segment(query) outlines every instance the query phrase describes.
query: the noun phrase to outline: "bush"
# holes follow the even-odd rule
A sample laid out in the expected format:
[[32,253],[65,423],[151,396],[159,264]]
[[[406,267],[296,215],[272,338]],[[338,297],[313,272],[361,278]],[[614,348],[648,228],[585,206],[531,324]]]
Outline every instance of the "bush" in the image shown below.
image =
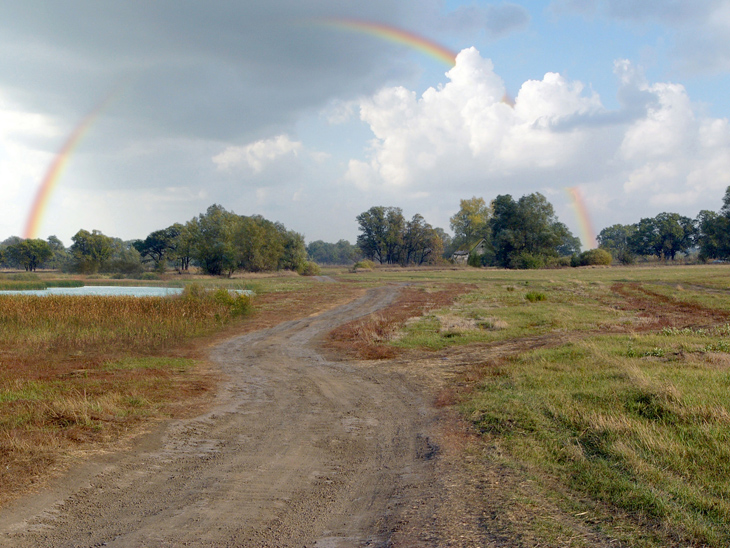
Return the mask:
[[571,261],[571,257],[567,256],[561,256],[559,257],[547,257],[545,260],[545,267],[550,268],[561,268],[568,267],[572,266]]
[[612,262],[612,256],[608,251],[599,248],[588,250],[580,254],[579,259],[580,266],[601,265],[610,265]]
[[511,258],[510,263],[511,268],[522,269],[537,269],[542,268],[545,264],[544,257],[526,252],[522,252]]
[[230,310],[232,316],[242,316],[248,314],[251,310],[251,299],[249,295],[235,291],[231,291],[225,288],[218,288],[212,292],[212,299],[219,304],[227,306]]
[[370,260],[362,260],[355,263],[352,267],[353,271],[362,270],[373,270],[376,266],[374,262]]
[[318,264],[312,261],[305,261],[298,267],[297,271],[300,275],[307,276],[318,276],[321,274],[321,270]]

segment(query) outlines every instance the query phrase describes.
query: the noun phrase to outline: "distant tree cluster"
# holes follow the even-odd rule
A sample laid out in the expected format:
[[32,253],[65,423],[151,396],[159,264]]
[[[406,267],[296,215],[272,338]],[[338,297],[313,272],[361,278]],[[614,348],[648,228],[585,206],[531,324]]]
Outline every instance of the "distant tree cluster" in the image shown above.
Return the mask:
[[420,214],[415,214],[410,221],[405,219],[400,208],[394,207],[375,206],[357,216],[360,233],[357,239],[357,245],[364,258],[383,264],[418,265],[428,264],[440,261],[443,253],[443,231],[432,227]]
[[603,229],[597,237],[600,248],[610,252],[615,259],[624,264],[631,264],[639,257],[655,257],[662,260],[675,260],[678,255],[686,255],[696,249],[699,259],[703,261],[717,259],[730,260],[730,187],[728,187],[723,200],[723,206],[719,212],[704,210],[699,213],[695,220],[675,213],[661,213],[652,218],[643,218],[637,223],[629,225],[616,224]]
[[460,202],[460,209],[449,221],[454,234],[452,247],[456,250],[471,251],[478,242],[484,240],[479,253],[472,252],[467,262],[474,266],[498,266],[508,268],[538,268],[556,263],[558,257],[569,257],[580,251],[580,242],[556,216],[553,207],[541,193],[533,193],[516,200],[510,195],[498,195],[488,206],[483,198],[474,197]]
[[307,253],[309,258],[313,261],[319,264],[336,265],[350,265],[357,261],[361,256],[360,250],[357,246],[350,244],[348,240],[341,239],[335,243],[328,243],[321,240],[314,241],[307,245]]
[[184,224],[175,224],[167,228],[153,232],[144,239],[132,243],[144,262],[152,263],[155,270],[164,270],[166,264],[173,263],[180,271],[188,270],[191,263],[197,264],[205,274],[230,276],[237,270],[253,272],[287,269],[300,271],[306,267],[306,252],[303,235],[286,229],[283,224],[270,221],[259,215],[241,216],[227,210],[219,205],[212,205],[203,213]]
[[5,267],[20,268],[30,271],[43,267],[87,274],[112,273],[135,275],[151,268],[160,272],[171,266],[181,271],[187,271],[191,264],[197,264],[205,274],[230,275],[239,269],[253,272],[284,269],[307,271],[307,255],[303,235],[286,229],[284,225],[270,221],[258,215],[248,217],[234,214],[217,205],[211,205],[207,211],[184,224],[177,223],[165,229],[154,231],[143,240],[126,241],[108,236],[97,230],[89,231],[81,229],[72,238],[72,244],[67,250],[56,236],[51,236],[46,240],[11,237],[0,244],[0,264]]

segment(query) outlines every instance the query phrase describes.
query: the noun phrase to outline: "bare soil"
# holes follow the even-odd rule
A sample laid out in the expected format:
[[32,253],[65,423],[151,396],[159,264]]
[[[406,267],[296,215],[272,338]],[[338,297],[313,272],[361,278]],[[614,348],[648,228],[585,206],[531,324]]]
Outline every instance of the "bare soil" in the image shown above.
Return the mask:
[[359,299],[325,312],[225,340],[216,346],[209,357],[225,377],[211,407],[205,414],[161,424],[122,451],[105,453],[84,462],[39,492],[20,498],[0,511],[0,547],[156,546],[333,547],[376,546],[430,547],[503,545],[499,539],[487,535],[480,493],[462,456],[469,437],[450,414],[434,405],[443,381],[408,362],[339,362],[316,351],[321,339],[335,327],[393,304],[399,290],[392,286],[373,289]]

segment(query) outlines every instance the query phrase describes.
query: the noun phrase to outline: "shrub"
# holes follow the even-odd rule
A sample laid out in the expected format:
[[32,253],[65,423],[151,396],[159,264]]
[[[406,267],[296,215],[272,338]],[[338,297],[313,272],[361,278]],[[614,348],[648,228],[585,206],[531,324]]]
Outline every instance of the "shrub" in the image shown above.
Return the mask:
[[544,293],[533,291],[529,292],[525,294],[525,299],[531,302],[543,301],[547,299],[547,297]]
[[369,260],[362,260],[357,262],[352,266],[353,271],[362,270],[372,270],[375,268],[375,264],[373,261]]
[[318,264],[312,261],[305,261],[297,268],[297,272],[301,275],[306,276],[317,276],[321,274],[321,270]]
[[544,257],[526,252],[522,252],[510,259],[510,267],[518,269],[537,269],[542,268],[545,264]]
[[612,262],[612,256],[608,251],[599,248],[588,250],[580,254],[579,258],[580,262],[580,266],[599,265],[610,265]]

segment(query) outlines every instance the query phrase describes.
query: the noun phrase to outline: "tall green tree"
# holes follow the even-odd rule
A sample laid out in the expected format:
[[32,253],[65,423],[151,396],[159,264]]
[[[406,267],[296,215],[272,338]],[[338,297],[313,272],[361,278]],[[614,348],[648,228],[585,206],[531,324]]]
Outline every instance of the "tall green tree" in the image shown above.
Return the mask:
[[695,222],[697,229],[696,242],[700,249],[700,258],[704,260],[711,259],[730,259],[730,186],[728,186],[723,199],[723,205],[718,214],[711,211],[704,210],[700,212]]
[[226,274],[230,276],[238,267],[240,262],[238,251],[234,243],[234,237],[240,224],[238,216],[219,205],[215,204],[210,206],[204,214],[200,214],[197,219],[197,232],[193,248],[193,256],[197,261],[204,273],[215,275]]
[[199,225],[196,217],[184,224],[177,223],[174,225],[178,230],[178,235],[175,240],[174,250],[169,253],[169,258],[175,262],[177,269],[181,272],[188,271],[195,252],[195,243],[199,233]]
[[637,227],[633,225],[614,224],[601,230],[597,237],[599,248],[607,251],[611,254],[613,258],[624,264],[632,264],[635,259],[630,243]]
[[279,225],[278,228],[283,244],[283,249],[278,264],[278,268],[287,270],[300,271],[306,263],[307,255],[304,236],[292,230],[287,230],[283,225]]
[[49,243],[41,239],[26,239],[8,246],[5,251],[7,256],[10,261],[21,266],[27,271],[34,271],[45,262],[49,260],[53,257],[53,252]]
[[556,248],[557,254],[562,257],[568,257],[581,252],[581,243],[580,239],[572,234],[572,233],[564,223],[558,221],[554,221],[553,228],[560,241]]
[[480,197],[473,197],[470,199],[464,199],[460,200],[460,210],[450,218],[450,226],[454,234],[454,244],[457,248],[464,246],[472,246],[482,239],[490,241],[490,220],[492,212],[491,207],[487,205],[484,199]]
[[439,258],[443,251],[443,243],[438,234],[428,222],[419,214],[415,214],[411,220],[405,223],[403,231],[401,254],[401,264],[405,265],[412,264],[421,265],[435,260]]
[[254,272],[263,271],[277,270],[283,262],[283,258],[285,250],[285,242],[284,237],[286,230],[282,227],[257,215],[249,217],[241,217],[235,237],[235,242],[238,264],[243,270]]
[[173,255],[179,242],[182,226],[178,224],[175,224],[170,227],[152,232],[143,240],[138,240],[133,243],[134,247],[139,253],[143,261],[152,261],[156,270],[164,270],[166,261]]
[[48,243],[51,248],[53,254],[52,258],[46,262],[46,266],[50,268],[61,269],[65,268],[70,258],[69,252],[65,247],[62,241],[54,235],[52,235],[47,238]]
[[498,195],[492,203],[492,216],[490,223],[492,242],[495,252],[495,261],[497,265],[510,268],[536,268],[544,265],[549,258],[558,256],[558,249],[565,246],[570,247],[575,245],[575,239],[565,225],[557,220],[553,207],[541,193],[533,193],[524,196],[516,201],[509,195]]
[[111,245],[112,251],[108,261],[101,268],[102,272],[134,275],[142,273],[144,269],[141,255],[134,246],[135,241],[124,241],[119,238],[111,238]]
[[699,252],[701,260],[716,259],[725,259],[730,257],[730,219],[724,215],[708,210],[701,210],[696,219],[697,232],[698,232],[696,240],[700,250]]
[[401,209],[394,207],[375,206],[357,216],[359,227],[361,233],[357,239],[357,244],[365,258],[377,261],[381,264],[399,264],[403,244],[402,240],[405,224]]
[[87,274],[98,272],[105,267],[112,255],[112,239],[97,230],[91,231],[91,233],[81,228],[72,238],[73,243],[70,249],[71,257],[71,267],[74,271]]
[[696,232],[696,226],[692,219],[678,214],[664,212],[653,218],[643,218],[635,226],[635,231],[629,240],[632,251],[640,255],[647,256],[654,255],[658,258],[675,260],[677,253],[686,253],[694,244]]
[[306,248],[308,256],[311,260],[317,263],[322,264],[349,265],[355,262],[357,258],[361,253],[358,247],[353,245],[348,241],[344,239],[340,239],[337,243],[329,243],[322,240],[317,240],[309,243]]

